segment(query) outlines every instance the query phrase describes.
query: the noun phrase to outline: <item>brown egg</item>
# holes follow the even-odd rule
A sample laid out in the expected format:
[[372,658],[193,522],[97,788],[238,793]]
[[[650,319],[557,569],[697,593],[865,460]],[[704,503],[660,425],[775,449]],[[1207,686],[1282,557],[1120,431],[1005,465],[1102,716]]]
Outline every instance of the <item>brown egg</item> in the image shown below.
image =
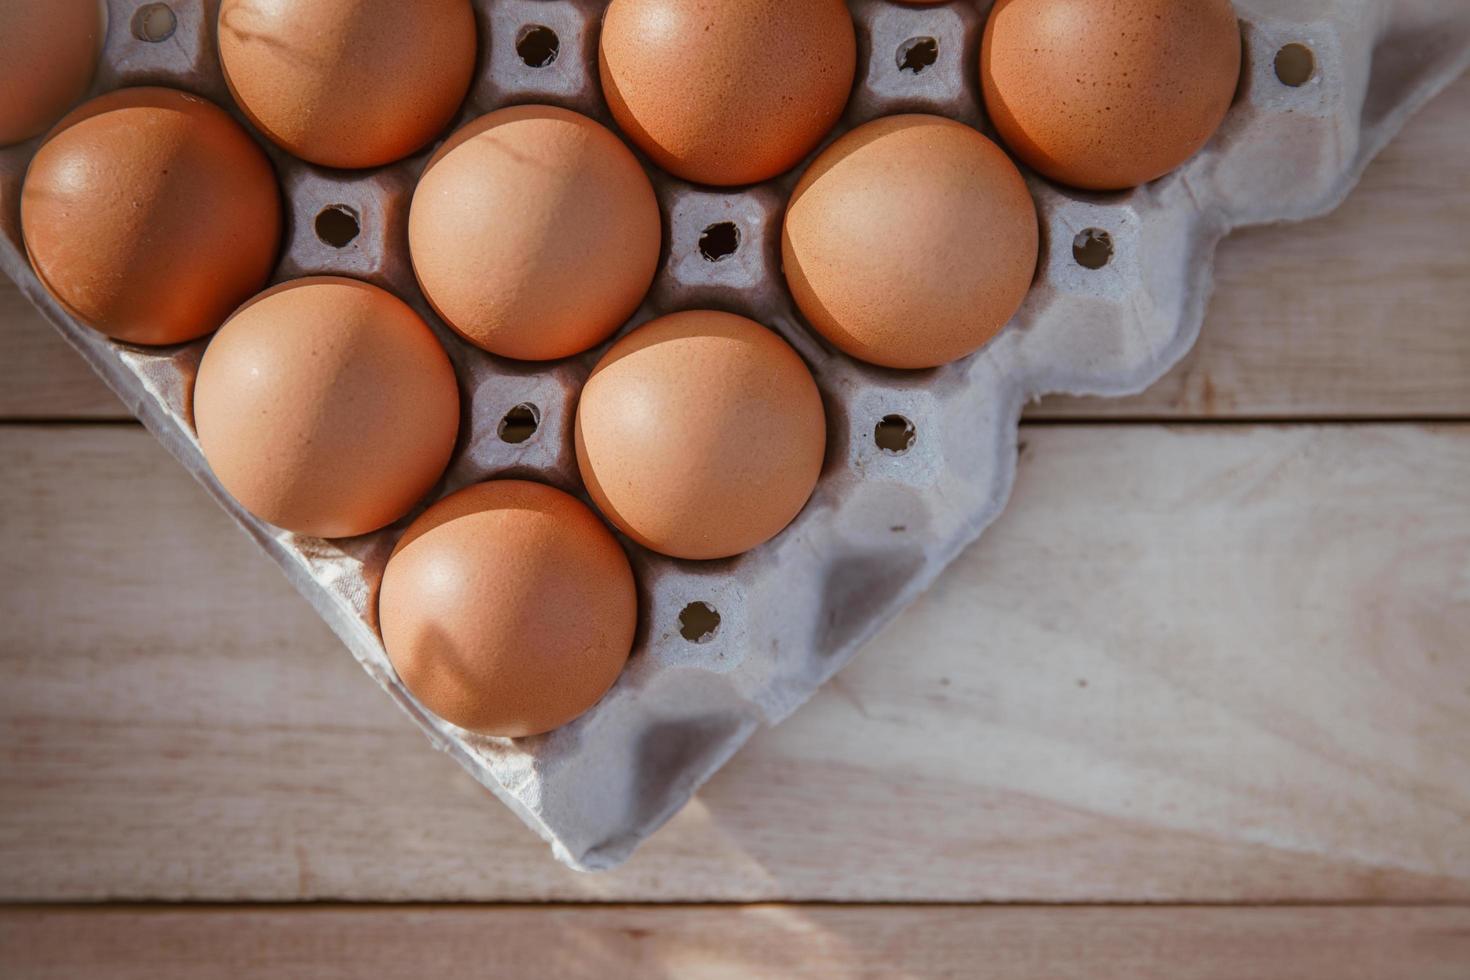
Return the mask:
[[613,685],[629,656],[638,616],[633,570],[614,537],[586,506],[565,493],[537,483],[508,480],[473,485],[435,504],[410,526],[387,564],[379,596],[379,620],[385,648],[399,678],[425,707],[459,727],[495,736],[520,737],[543,733],[564,725],[591,708]]
[[221,484],[253,515],[289,531],[329,538],[359,535],[382,527],[401,517],[435,485],[450,458],[459,426],[459,399],[454,372],[444,351],[424,321],[397,297],[373,285],[345,278],[315,277],[284,283],[262,293],[232,316],[206,349],[194,389],[193,414],[201,448]]
[[1000,148],[970,127],[934,115],[885,116],[850,132],[823,152],[798,182],[785,218],[782,243],[784,271],[792,294],[809,323],[835,346],[861,360],[889,367],[913,369],[937,366],[968,355],[988,342],[1015,314],[1030,287],[1036,267],[1039,233],[1035,207],[1022,176]]
[[449,124],[469,88],[476,58],[476,26],[468,0],[222,0],[218,24],[219,56],[227,83],[243,111],[260,130],[288,152],[314,163],[339,168],[366,168],[393,162],[423,147]]
[[679,558],[712,559],[740,554],[774,537],[795,518],[813,492],[825,452],[825,417],[820,393],[804,362],[777,334],[744,317],[714,311],[689,311],[662,317],[630,333],[613,346],[595,368],[581,395],[575,423],[575,444],[580,471],[592,500],[618,528],[647,548]]
[[1226,115],[1239,80],[1242,40],[1231,0],[998,0],[991,12],[982,43],[981,80],[987,110],[1003,141],[1021,160],[1051,179],[1083,189],[1116,190],[1137,186],[1175,170],[1204,146]]
[[409,222],[409,243],[413,265],[422,289],[439,314],[467,340],[493,353],[527,361],[567,357],[601,343],[632,316],[653,280],[661,245],[661,217],[651,184],[631,151],[611,131],[580,114],[549,106],[519,106],[490,113],[456,132],[434,156],[414,192]]
[[199,97],[163,87],[118,90],[87,102],[65,118],[32,159],[21,194],[21,220],[25,244],[34,270],[52,294],[76,319],[115,339],[147,346],[180,343],[213,332],[235,308],[265,285],[274,264],[282,223],[279,189],[271,165],[258,145],[221,109]]
[[817,146],[841,115],[853,84],[856,60],[855,30],[843,0],[615,0],[606,9],[600,41],[600,72],[603,90],[614,118],[623,131],[662,168],[686,180],[713,185],[737,185],[763,181],[793,167]]
[[100,0],[5,0],[0,5],[0,146],[20,142],[40,134],[84,94],[91,82],[104,30]]

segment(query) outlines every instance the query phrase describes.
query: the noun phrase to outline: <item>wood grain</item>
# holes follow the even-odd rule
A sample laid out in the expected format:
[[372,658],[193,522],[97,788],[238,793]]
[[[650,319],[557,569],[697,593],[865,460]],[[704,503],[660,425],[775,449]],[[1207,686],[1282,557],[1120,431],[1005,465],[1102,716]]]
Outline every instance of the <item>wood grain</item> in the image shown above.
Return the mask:
[[791,720],[758,736],[627,867],[603,876],[577,875],[553,864],[542,844],[408,725],[273,568],[142,430],[112,427],[0,427],[0,622],[0,895],[7,899],[440,900],[1469,901],[1470,885],[1470,426],[1042,427],[1029,429],[1013,508],[935,587]]
[[4,274],[0,272],[0,418],[25,419],[73,418],[130,418],[124,406]]
[[495,977],[555,980],[798,980],[802,978],[892,979],[1025,977],[1029,980],[1231,980],[1259,977],[1275,980],[1463,980],[1470,957],[1470,910],[1463,908],[1057,908],[851,907],[768,905],[736,908],[558,907],[32,910],[0,911],[0,973],[13,980],[277,980],[282,977],[334,980]]
[[[1428,106],[1370,167],[1362,183],[1338,212],[1312,223],[1246,230],[1222,243],[1216,265],[1217,287],[1198,347],[1184,362],[1142,396],[1118,400],[1054,398],[1031,408],[1031,417],[1060,418],[1470,418],[1470,251],[1464,244],[1470,218],[1470,79],[1467,75]],[[126,410],[7,281],[0,275],[0,419],[126,417]]]

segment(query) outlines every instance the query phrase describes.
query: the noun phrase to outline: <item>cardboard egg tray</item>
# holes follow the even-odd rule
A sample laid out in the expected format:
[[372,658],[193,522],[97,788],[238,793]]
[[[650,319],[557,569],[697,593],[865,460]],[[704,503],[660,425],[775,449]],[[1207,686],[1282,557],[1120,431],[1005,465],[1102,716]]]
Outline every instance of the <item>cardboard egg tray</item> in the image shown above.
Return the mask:
[[[1045,393],[1120,395],[1143,389],[1185,355],[1201,327],[1216,242],[1235,226],[1315,216],[1335,206],[1406,117],[1470,64],[1470,4],[1453,0],[1236,0],[1246,46],[1242,82],[1230,116],[1206,150],[1176,173],[1128,194],[1070,192],[1028,175],[1044,228],[1036,286],[1011,325],[981,353],[941,369],[903,373],[864,366],[834,351],[803,326],[784,286],[778,257],[783,206],[801,168],[767,184],[729,191],[694,187],[651,169],[663,212],[665,239],[658,279],[627,330],[666,312],[706,306],[745,314],[780,332],[809,363],[825,398],[830,430],[825,469],[814,496],[796,522],[772,542],[740,558],[704,563],[671,560],[629,545],[640,587],[640,630],[626,671],[606,698],[578,721],[546,736],[514,741],[479,736],[447,724],[422,708],[397,680],[375,630],[375,592],[386,556],[411,517],[373,535],[332,542],[287,534],[251,518],[215,482],[193,436],[189,390],[207,339],[167,350],[120,346],[75,323],[49,298],[25,262],[17,212],[23,171],[39,140],[0,151],[0,264],[144,423],[286,572],[367,670],[430,737],[552,844],[556,857],[577,869],[603,869],[623,861],[756,731],[795,710],[999,515],[1013,481],[1020,408]],[[407,252],[406,223],[412,188],[431,150],[389,167],[353,173],[314,168],[267,145],[285,191],[287,231],[275,279],[335,273],[378,283],[407,300],[432,324],[456,365],[466,413],[455,459],[433,498],[478,480],[512,476],[541,480],[581,495],[570,434],[579,388],[602,349],[547,366],[510,363],[465,344],[435,318],[416,287]],[[986,127],[977,81],[978,49],[989,0],[916,7],[879,0],[851,0],[860,45],[856,86],[839,130],[895,112],[932,112]],[[479,70],[456,126],[503,105],[540,102],[567,106],[611,125],[597,82],[597,33],[604,0],[475,0],[480,36]],[[170,0],[172,31],[155,41],[169,14],[142,0],[106,0],[110,23],[93,95],[122,86],[161,84],[196,92],[234,111],[215,58],[215,0]],[[1292,43],[1311,51],[1311,76],[1297,86],[1278,78],[1276,53]],[[557,56],[544,62],[549,30],[556,36]],[[345,244],[332,225],[358,229]]]

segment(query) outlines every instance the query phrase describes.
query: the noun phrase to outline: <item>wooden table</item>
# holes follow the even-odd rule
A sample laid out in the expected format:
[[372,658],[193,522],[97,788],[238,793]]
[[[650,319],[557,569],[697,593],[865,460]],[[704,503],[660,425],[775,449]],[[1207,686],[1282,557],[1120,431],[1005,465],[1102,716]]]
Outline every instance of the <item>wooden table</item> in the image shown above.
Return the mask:
[[978,976],[1085,978],[1468,978],[1470,967],[1470,77],[1416,118],[1338,214],[1308,225],[1247,231],[1221,246],[1216,294],[1199,350],[1147,395],[1119,402],[1054,399],[1030,412],[1014,503],[994,530],[791,721],[761,734],[621,871],[576,875],[412,728],[270,565],[8,287],[0,291],[0,666],[0,899],[0,977],[239,978]]

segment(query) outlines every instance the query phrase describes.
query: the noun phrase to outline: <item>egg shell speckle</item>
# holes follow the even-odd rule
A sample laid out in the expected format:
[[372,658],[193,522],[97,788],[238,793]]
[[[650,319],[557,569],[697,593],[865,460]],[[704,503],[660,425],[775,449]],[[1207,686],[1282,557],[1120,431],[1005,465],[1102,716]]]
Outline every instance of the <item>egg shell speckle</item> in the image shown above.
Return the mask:
[[0,147],[39,135],[85,93],[95,68],[103,33],[102,9],[99,0],[5,0],[0,5]]
[[855,31],[843,0],[621,0],[613,0],[605,12],[600,43],[600,78],[609,109],[623,132],[666,171],[690,181],[725,186],[759,182],[790,169],[814,149],[841,116],[853,83],[856,63]]
[[1241,73],[1242,39],[1231,0],[999,0],[992,9],[982,41],[981,80],[987,112],[1005,144],[1030,167],[1059,182],[1084,189],[1117,190],[1138,186],[1171,172],[1199,151],[1217,130],[1231,103]]

